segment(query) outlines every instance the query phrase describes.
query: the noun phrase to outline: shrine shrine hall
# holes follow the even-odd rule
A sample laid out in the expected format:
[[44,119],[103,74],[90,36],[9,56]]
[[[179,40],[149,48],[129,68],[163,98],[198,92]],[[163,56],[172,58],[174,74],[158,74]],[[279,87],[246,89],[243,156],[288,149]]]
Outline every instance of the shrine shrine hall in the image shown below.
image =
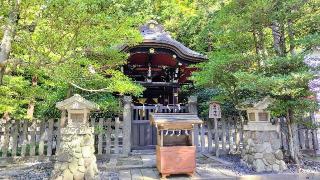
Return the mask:
[[171,36],[164,30],[163,26],[154,21],[149,21],[148,23],[140,27],[140,31],[143,37],[143,42],[138,45],[133,47],[123,46],[120,50],[130,53],[128,60],[128,64],[124,68],[124,73],[136,81],[143,85],[146,89],[143,94],[143,98],[138,99],[134,99],[135,104],[161,104],[166,105],[182,103],[184,100],[179,98],[179,92],[181,87],[185,85],[190,85],[192,82],[188,79],[196,68],[190,67],[190,65],[206,60],[205,56],[186,47],[179,42],[171,38]]
[[132,102],[134,105],[132,108],[132,136],[131,149],[143,149],[154,148],[156,144],[156,132],[155,128],[150,126],[149,119],[149,113],[154,112],[164,112],[169,113],[188,112],[186,106],[188,95],[182,96],[181,93],[181,88],[184,86],[192,86],[192,82],[189,78],[196,68],[191,65],[207,60],[207,57],[188,48],[179,42],[175,40],[165,31],[163,26],[154,21],[150,21],[140,27],[140,30],[143,40],[140,44],[132,47],[125,45],[120,48],[121,52],[126,52],[130,54],[126,65],[122,67],[123,72],[128,76],[145,87],[142,97],[132,97]]

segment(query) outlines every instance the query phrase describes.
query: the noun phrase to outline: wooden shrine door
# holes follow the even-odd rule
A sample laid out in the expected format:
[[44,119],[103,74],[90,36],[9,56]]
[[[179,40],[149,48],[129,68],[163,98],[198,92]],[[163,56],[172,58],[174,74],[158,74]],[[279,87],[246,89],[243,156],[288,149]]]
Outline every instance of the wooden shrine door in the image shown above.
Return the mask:
[[186,113],[187,111],[187,107],[185,106],[165,106],[159,105],[161,106],[133,106],[132,109],[132,121],[131,132],[132,136],[131,137],[131,146],[132,150],[154,149],[157,142],[156,141],[156,128],[150,125],[149,118],[149,114],[156,111],[157,108],[157,112],[170,113]]

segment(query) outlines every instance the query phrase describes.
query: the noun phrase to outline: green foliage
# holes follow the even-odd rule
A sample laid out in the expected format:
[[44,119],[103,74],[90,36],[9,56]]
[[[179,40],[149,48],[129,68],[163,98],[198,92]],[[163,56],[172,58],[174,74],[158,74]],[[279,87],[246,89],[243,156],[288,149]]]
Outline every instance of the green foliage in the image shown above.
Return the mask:
[[4,78],[4,82],[7,86],[0,86],[0,95],[1,99],[0,108],[0,112],[7,112],[15,115],[13,116],[17,118],[22,118],[26,116],[26,111],[25,107],[27,106],[27,102],[26,97],[28,97],[31,95],[28,91],[29,86],[29,82],[21,76],[5,76]]
[[[34,114],[38,119],[46,119],[50,117],[58,117],[60,113],[55,109],[55,103],[75,93],[81,94],[98,102],[105,113],[114,114],[119,111],[118,101],[114,96],[127,94],[138,95],[144,90],[141,86],[134,83],[119,70],[119,66],[124,64],[128,54],[119,52],[116,46],[123,44],[134,45],[142,40],[137,27],[142,20],[132,15],[125,5],[127,1],[116,2],[95,0],[91,1],[84,0],[76,1],[55,0],[51,1],[38,1],[32,0],[21,2],[19,10],[19,19],[14,42],[13,41],[10,58],[7,62],[6,74],[4,83],[0,88],[1,93],[0,98],[4,99],[0,106],[0,114],[9,113],[13,117],[26,118],[26,113],[29,103],[36,102]],[[2,1],[5,8],[0,10],[0,26],[6,25],[11,6],[8,1]]]
[[[195,22],[195,26],[202,27],[205,35],[199,34],[199,39],[207,39],[208,44],[212,47],[207,46],[209,50],[214,51],[209,53],[209,61],[198,65],[201,71],[193,74],[193,79],[200,90],[202,87],[219,89],[220,94],[212,94],[211,98],[226,103],[230,103],[236,106],[249,99],[258,100],[268,95],[276,100],[272,109],[273,113],[278,116],[285,115],[288,108],[292,109],[299,115],[301,108],[305,111],[312,111],[315,107],[315,102],[309,98],[312,95],[308,88],[308,82],[312,79],[313,75],[304,64],[303,59],[310,48],[315,45],[319,45],[318,37],[319,33],[319,27],[314,25],[320,23],[319,14],[319,3],[315,1],[306,2],[298,1],[278,1],[263,0],[259,1],[229,1],[214,11],[214,18],[208,19],[208,23],[204,26],[199,22]],[[286,51],[284,56],[277,56],[274,43],[278,43],[274,40],[272,25],[276,20],[283,29],[285,40],[284,46]],[[289,54],[289,48],[293,48],[295,52]],[[291,29],[293,35],[289,34]],[[200,46],[199,49],[204,50]]]
[[[133,82],[121,72],[119,66],[123,65],[128,55],[118,51],[117,46],[123,44],[134,45],[142,41],[138,31],[138,26],[150,19],[155,19],[165,26],[172,36],[194,50],[207,54],[210,60],[198,66],[201,71],[194,73],[193,79],[196,86],[195,90],[199,95],[202,115],[206,115],[208,100],[217,100],[223,103],[228,112],[234,113],[235,106],[249,99],[257,99],[269,95],[277,100],[273,109],[274,114],[283,114],[282,110],[291,107],[297,110],[311,103],[306,97],[312,94],[307,89],[307,82],[311,79],[312,75],[302,61],[305,54],[312,46],[319,44],[319,33],[320,13],[318,1],[301,1],[297,0],[283,1],[263,0],[233,1],[199,0],[195,1],[183,0],[156,1],[124,0],[117,1],[83,0],[72,1],[58,0],[47,1],[43,0],[21,1],[19,12],[19,19],[10,56],[7,65],[4,83],[0,88],[0,114],[8,112],[14,117],[25,118],[28,106],[31,102],[35,102],[35,116],[40,119],[51,117],[58,117],[60,113],[54,107],[56,102],[60,101],[73,94],[78,93],[98,103],[104,112],[108,114],[115,114],[120,111],[118,95],[128,94],[138,96],[145,89]],[[279,56],[274,46],[275,42],[271,26],[275,21],[283,28],[285,39],[285,55]],[[0,1],[0,27],[6,25],[12,7],[9,0]],[[292,45],[296,53],[288,53]],[[289,37],[290,28],[293,33],[293,37]],[[36,79],[36,84],[32,84],[32,79]],[[4,33],[0,31],[0,38]]]

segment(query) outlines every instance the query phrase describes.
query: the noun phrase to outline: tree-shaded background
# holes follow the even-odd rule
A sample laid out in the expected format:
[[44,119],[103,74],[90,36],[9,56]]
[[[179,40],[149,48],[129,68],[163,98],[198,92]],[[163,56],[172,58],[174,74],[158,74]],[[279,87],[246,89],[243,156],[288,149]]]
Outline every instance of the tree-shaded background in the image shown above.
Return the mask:
[[1,0],[0,25],[4,30],[0,32],[0,37],[6,37],[5,28],[9,26],[12,30],[12,39],[9,57],[1,61],[1,78],[0,95],[1,99],[0,110],[1,115],[8,114],[15,118],[45,118],[58,116],[54,107],[55,103],[75,93],[79,93],[99,103],[107,113],[113,114],[119,111],[118,96],[123,94],[138,95],[143,91],[142,87],[132,82],[122,74],[119,67],[125,62],[127,55],[119,52],[116,47],[124,43],[134,45],[142,40],[137,28],[146,21],[153,19],[164,25],[166,29],[175,38],[187,46],[208,56],[209,60],[199,65],[201,70],[193,75],[195,87],[187,90],[199,95],[205,116],[208,100],[215,99],[226,105],[227,112],[234,113],[234,107],[246,101],[263,97],[268,95],[276,99],[273,109],[274,116],[287,115],[288,109],[298,109],[310,110],[314,108],[307,85],[313,74],[303,62],[304,57],[319,41],[319,28],[320,20],[319,3],[315,1],[304,1],[296,0],[282,1],[272,0],[244,1],[240,0],[230,1],[213,0],[183,1],[170,0],[166,1],[131,1],[127,0],[117,1],[86,0],[68,1],[61,0],[43,1],[31,0],[27,1]]

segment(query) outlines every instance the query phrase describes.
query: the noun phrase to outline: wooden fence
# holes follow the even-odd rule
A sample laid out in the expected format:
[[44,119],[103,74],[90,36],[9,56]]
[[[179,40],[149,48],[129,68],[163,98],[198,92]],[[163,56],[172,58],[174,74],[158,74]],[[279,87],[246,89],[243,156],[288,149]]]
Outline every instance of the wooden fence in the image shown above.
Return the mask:
[[[55,119],[49,119],[48,121],[44,121],[32,123],[27,121],[11,121],[8,123],[2,124],[0,130],[0,161],[10,158],[37,157],[41,158],[44,157],[51,158],[56,154],[56,150],[60,142],[60,131],[59,120]],[[240,124],[237,124],[237,117],[232,117],[219,120],[217,124],[218,131],[215,131],[214,125],[211,121],[207,121],[201,126],[195,127],[195,141],[198,151],[202,152],[222,154],[231,153],[239,153],[243,145],[243,135]],[[98,158],[111,154],[123,154],[123,121],[118,118],[109,119],[99,118],[92,118],[90,121],[91,126],[95,128],[95,152]],[[302,153],[307,153],[314,152],[319,149],[316,129],[310,129],[301,126],[297,130],[299,144]],[[281,126],[281,131],[280,135],[282,146],[285,151],[288,149],[287,136],[286,138],[287,130],[284,123],[279,120]]]
[[[217,154],[215,155],[230,153],[239,153],[243,147],[243,134],[241,126],[239,123],[238,117],[229,117],[218,121],[217,128],[218,130],[216,134],[213,122],[207,121],[202,125],[195,128],[195,144],[197,147],[198,151],[212,153]],[[296,140],[302,154],[312,154],[314,155],[319,148],[319,144],[317,136],[317,128],[309,128],[305,126],[299,125],[297,129],[292,133],[296,134]],[[281,140],[281,147],[285,153],[288,153],[288,130],[285,122],[285,118],[280,118],[276,120],[280,127],[280,131],[279,135]]]
[[198,127],[195,127],[195,142],[194,142],[197,147],[197,151],[208,153],[213,153],[217,155],[221,154],[236,153],[240,151],[242,147],[243,137],[242,130],[237,117],[231,117],[227,118],[224,118],[218,121],[217,128],[213,127],[216,125],[211,120],[207,121],[202,125],[198,125]]
[[[2,124],[0,131],[0,157],[4,158],[11,157],[32,157],[36,156],[45,157],[49,157],[55,155],[60,142],[60,123],[58,119],[50,119],[47,121],[39,121],[32,123],[28,121],[12,121]],[[122,122],[118,117],[113,119],[97,118],[91,118],[90,121],[91,126],[95,128],[95,151],[97,155],[107,155],[113,153],[122,153],[122,140],[123,136],[122,129]]]

